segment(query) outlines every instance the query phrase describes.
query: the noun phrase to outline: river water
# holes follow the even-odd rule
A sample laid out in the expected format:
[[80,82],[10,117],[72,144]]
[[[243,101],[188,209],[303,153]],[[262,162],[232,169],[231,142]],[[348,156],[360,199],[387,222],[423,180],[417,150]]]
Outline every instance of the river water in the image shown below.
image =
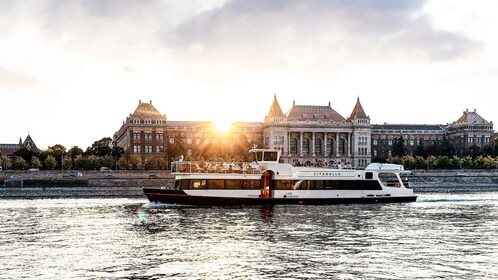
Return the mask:
[[0,200],[0,279],[269,279],[498,279],[498,192],[476,192],[472,193],[423,193],[415,203],[372,205],[291,206],[258,207],[192,207],[151,204],[144,198],[128,199],[66,199]]

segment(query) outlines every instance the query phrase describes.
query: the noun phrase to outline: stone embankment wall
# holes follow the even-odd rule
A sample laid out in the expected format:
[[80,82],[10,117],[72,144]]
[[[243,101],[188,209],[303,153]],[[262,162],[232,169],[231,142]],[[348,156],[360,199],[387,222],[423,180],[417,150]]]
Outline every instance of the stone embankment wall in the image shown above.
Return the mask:
[[[142,187],[158,187],[171,188],[174,183],[174,176],[166,171],[114,171],[108,172],[92,171],[42,171],[35,172],[27,172],[13,171],[0,173],[0,197],[9,198],[24,198],[41,197],[46,198],[69,197],[143,197]],[[22,177],[22,183],[21,180],[10,179],[12,175]],[[76,176],[78,172],[83,176]]]
[[[0,198],[41,198],[76,197],[143,197],[142,187],[156,187],[171,188],[174,183],[174,176],[167,171],[114,171],[110,172],[90,171],[81,171],[82,177],[73,177],[78,171],[43,171],[31,172],[12,171],[0,172]],[[417,193],[440,192],[463,192],[486,191],[498,191],[498,170],[415,170],[410,177],[412,187]],[[22,176],[23,186],[19,180],[10,180],[11,176]]]

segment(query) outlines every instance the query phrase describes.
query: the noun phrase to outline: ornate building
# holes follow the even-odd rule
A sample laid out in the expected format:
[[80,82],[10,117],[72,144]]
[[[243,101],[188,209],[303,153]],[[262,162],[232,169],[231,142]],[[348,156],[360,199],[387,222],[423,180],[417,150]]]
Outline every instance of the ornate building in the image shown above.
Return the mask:
[[355,166],[363,167],[370,163],[370,133],[371,129],[370,118],[366,115],[358,98],[357,102],[349,118],[345,118],[332,108],[330,102],[327,106],[305,105],[296,105],[294,101],[292,108],[284,115],[275,95],[273,102],[263,124],[263,146],[281,150],[283,160],[296,165],[326,165],[333,162],[344,164],[350,163]]
[[[470,153],[482,151],[484,147],[492,145],[494,134],[493,123],[487,121],[477,113],[475,109],[472,113],[467,109],[459,119],[448,125],[446,129],[448,136],[449,144],[453,147],[455,155],[462,156],[470,151]],[[479,150],[477,151],[471,151],[473,150]]]
[[473,112],[466,110],[459,119],[450,124],[444,125],[393,124],[373,125],[372,130],[372,158],[379,158],[384,159],[392,155],[392,151],[396,140],[402,137],[405,142],[406,154],[413,156],[417,155],[417,147],[420,145],[427,147],[433,145],[441,147],[446,140],[449,149],[452,155],[461,156],[482,152],[486,146],[491,146],[494,138],[493,123],[487,121],[478,114],[475,109]]
[[139,104],[134,113],[130,114],[123,123],[120,129],[115,133],[113,138],[115,145],[124,149],[126,155],[138,154],[142,157],[142,161],[146,160],[147,156],[156,155],[163,156],[166,148],[166,144],[164,140],[167,129],[166,120],[166,116],[159,113],[152,104],[152,100],[150,103],[145,103],[139,100]]
[[24,143],[20,137],[18,144],[0,144],[0,156],[3,155],[11,156],[18,150],[24,148],[31,151],[35,153],[37,153],[39,150],[29,134],[28,135],[24,141]]
[[393,147],[397,139],[401,137],[404,141],[407,155],[416,156],[417,154],[417,147],[421,144],[425,147],[432,145],[441,145],[442,142],[445,136],[445,131],[443,126],[439,125],[409,124],[385,124],[381,125],[373,125],[372,130],[372,159],[380,158],[383,159],[392,156]]
[[[417,148],[420,144],[426,147],[433,145],[441,146],[446,140],[449,147],[453,147],[453,154],[458,155],[468,154],[469,149],[483,150],[486,145],[491,145],[494,136],[493,125],[474,112],[466,111],[457,121],[447,125],[388,124],[378,125],[371,125],[370,118],[365,112],[358,98],[349,118],[345,118],[331,107],[330,101],[327,106],[307,105],[297,105],[294,101],[291,108],[284,114],[275,95],[269,111],[262,122],[243,122],[233,123],[229,131],[217,131],[212,122],[198,121],[169,121],[153,107],[152,102],[146,103],[140,102],[134,113],[129,115],[114,136],[115,145],[123,148],[128,156],[138,154],[144,163],[149,156],[165,156],[182,153],[189,159],[206,159],[219,153],[227,155],[243,154],[247,149],[255,144],[259,147],[278,149],[282,152],[281,160],[297,165],[327,165],[332,163],[351,164],[356,167],[364,167],[370,163],[372,159],[384,159],[391,156],[396,139],[403,137],[407,155],[417,155]],[[170,152],[175,149],[179,153]]]

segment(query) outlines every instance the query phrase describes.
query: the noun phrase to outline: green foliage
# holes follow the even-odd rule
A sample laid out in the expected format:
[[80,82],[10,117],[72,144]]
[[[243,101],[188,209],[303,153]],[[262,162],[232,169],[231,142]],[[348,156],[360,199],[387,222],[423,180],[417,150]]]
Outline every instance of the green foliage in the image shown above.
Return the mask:
[[0,161],[1,165],[4,170],[10,169],[12,166],[12,162],[10,158],[8,156],[4,155],[0,157]]
[[83,154],[83,150],[77,146],[72,146],[67,152],[71,159],[74,160],[78,155],[82,155]]
[[432,156],[429,156],[426,160],[427,165],[428,169],[432,169],[432,168],[436,167],[438,162],[436,157],[431,155]]
[[112,139],[109,137],[105,137],[101,139],[96,141],[92,144],[92,146],[87,148],[86,153],[88,155],[92,155],[100,157],[102,157],[107,156],[105,155],[111,156],[112,153],[113,143]]
[[136,154],[135,154],[131,156],[130,161],[131,168],[135,170],[140,169],[142,166],[142,160],[140,156]]
[[23,170],[27,168],[28,166],[28,165],[27,161],[23,158],[19,156],[20,157],[14,157],[14,160],[13,167],[18,170]]
[[151,156],[149,157],[148,157],[144,166],[145,169],[148,170],[153,170],[158,169],[158,160],[155,156]]
[[121,156],[117,162],[117,165],[120,170],[125,170],[127,169],[128,163],[125,156]]
[[401,135],[399,138],[396,138],[394,139],[394,143],[392,151],[393,156],[398,157],[402,157],[406,155],[406,152],[405,141]]
[[82,156],[83,155],[79,155],[74,159],[75,167],[76,169],[83,170],[88,169],[88,160],[87,158]]
[[40,159],[36,156],[33,156],[31,160],[31,166],[34,168],[38,168],[38,169],[42,168],[42,163]]
[[54,156],[52,155],[48,155],[44,162],[44,164],[46,168],[51,170],[55,169],[57,162]]
[[165,158],[163,157],[159,157],[158,160],[158,165],[159,169],[163,170],[167,170],[169,168],[168,165],[168,164]]
[[68,155],[69,156],[64,156],[62,160],[62,164],[64,169],[69,170],[72,168],[73,163],[72,158]]

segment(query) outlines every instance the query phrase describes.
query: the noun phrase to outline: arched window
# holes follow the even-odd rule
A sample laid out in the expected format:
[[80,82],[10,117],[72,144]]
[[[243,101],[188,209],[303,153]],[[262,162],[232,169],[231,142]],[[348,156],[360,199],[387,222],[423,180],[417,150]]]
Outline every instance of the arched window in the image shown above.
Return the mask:
[[315,152],[316,154],[320,154],[321,156],[322,152],[322,139],[320,138],[315,138]]
[[311,142],[309,138],[304,138],[303,141],[303,149],[302,153],[306,155],[308,155],[310,152],[311,143],[309,142]]
[[290,153],[293,154],[298,154],[298,140],[295,138],[291,138],[290,141]]
[[333,145],[333,139],[331,138],[329,138],[325,141],[327,141],[327,145],[326,154],[327,156],[332,155],[334,150]]

